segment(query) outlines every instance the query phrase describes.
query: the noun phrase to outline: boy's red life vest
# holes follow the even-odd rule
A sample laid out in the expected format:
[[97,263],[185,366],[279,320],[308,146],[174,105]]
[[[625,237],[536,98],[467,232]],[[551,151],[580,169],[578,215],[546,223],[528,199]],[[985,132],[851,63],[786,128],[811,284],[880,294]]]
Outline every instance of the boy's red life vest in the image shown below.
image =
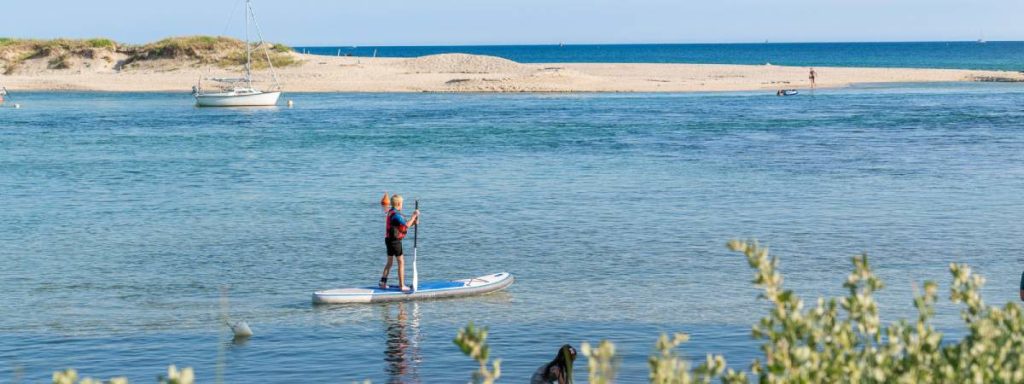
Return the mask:
[[386,219],[386,228],[385,239],[401,240],[406,236],[408,228],[403,217],[393,208],[388,211]]

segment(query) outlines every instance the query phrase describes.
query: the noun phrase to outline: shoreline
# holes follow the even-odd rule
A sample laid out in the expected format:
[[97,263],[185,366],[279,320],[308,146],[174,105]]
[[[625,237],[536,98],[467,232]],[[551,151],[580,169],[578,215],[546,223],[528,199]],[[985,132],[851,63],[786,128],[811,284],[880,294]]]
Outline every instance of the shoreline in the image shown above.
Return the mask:
[[[448,93],[662,93],[753,91],[773,91],[779,89],[811,89],[807,78],[809,67],[762,65],[628,63],[539,63],[523,64],[492,56],[460,54],[442,54],[411,58],[338,57],[291,53],[300,63],[277,70],[284,92],[322,93],[408,93],[425,92]],[[144,68],[119,71],[82,68],[55,70],[43,69],[10,75],[0,75],[0,84],[13,91],[185,92],[189,92],[200,77],[230,75],[231,69],[218,68],[211,70],[189,62],[167,60]],[[886,83],[1024,82],[1024,73],[1010,71],[912,68],[815,67],[818,75],[815,88],[842,88],[857,84]],[[268,78],[269,74],[258,71],[259,76]]]
[[[570,95],[574,94],[587,95],[618,94],[622,95],[665,94],[707,94],[711,95],[716,94],[743,93],[762,94],[766,91],[773,91],[776,89],[699,90],[677,91],[523,91],[509,92],[487,91],[374,91],[352,90],[339,91],[331,90],[299,90],[283,89],[281,94],[378,94],[465,94],[469,95],[506,94]],[[55,93],[78,94],[180,94],[185,93],[191,95],[191,90],[174,89],[152,90],[148,89],[132,90],[80,89],[15,89],[16,94],[32,94]],[[1016,82],[951,81],[908,81],[906,82],[859,82],[836,86],[817,86],[814,90],[838,90],[856,87],[870,87],[897,88],[901,86],[927,85],[985,84],[1012,84]],[[790,88],[800,91],[802,96],[805,92],[810,92],[811,88]]]

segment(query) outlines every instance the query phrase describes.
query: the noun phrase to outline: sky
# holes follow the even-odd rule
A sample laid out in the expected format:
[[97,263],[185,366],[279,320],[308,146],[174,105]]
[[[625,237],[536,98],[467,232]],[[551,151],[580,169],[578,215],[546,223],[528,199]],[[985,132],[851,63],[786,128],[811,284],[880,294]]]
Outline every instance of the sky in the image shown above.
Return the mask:
[[[1024,0],[616,0],[254,0],[254,8],[266,40],[299,46],[441,45],[507,44],[682,43],[897,41],[1024,40]],[[143,43],[170,36],[242,34],[240,0],[180,0],[168,1],[90,0],[0,0],[0,36],[26,38],[71,38],[106,37],[126,43]]]

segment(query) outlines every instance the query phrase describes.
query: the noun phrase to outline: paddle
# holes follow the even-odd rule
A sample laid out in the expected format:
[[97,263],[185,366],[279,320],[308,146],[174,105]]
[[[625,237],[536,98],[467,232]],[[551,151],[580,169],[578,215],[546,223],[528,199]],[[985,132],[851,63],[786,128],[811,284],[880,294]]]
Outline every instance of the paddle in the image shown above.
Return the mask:
[[[417,218],[417,222],[414,228],[414,247],[413,264],[412,262],[413,269],[412,292],[415,292],[418,288],[418,281],[417,258],[418,232],[418,216]],[[415,202],[415,211],[419,209],[418,198]]]

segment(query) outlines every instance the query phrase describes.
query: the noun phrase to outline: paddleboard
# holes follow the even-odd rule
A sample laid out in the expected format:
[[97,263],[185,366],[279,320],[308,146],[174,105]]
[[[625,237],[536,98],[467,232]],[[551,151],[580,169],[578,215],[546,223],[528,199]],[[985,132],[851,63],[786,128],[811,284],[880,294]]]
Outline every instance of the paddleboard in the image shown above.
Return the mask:
[[312,299],[314,304],[370,303],[400,301],[421,300],[470,296],[484,294],[504,289],[514,282],[514,276],[505,272],[467,279],[457,280],[419,282],[418,289],[414,292],[402,292],[398,286],[390,286],[384,290],[374,286],[355,288],[333,289],[313,292]]

